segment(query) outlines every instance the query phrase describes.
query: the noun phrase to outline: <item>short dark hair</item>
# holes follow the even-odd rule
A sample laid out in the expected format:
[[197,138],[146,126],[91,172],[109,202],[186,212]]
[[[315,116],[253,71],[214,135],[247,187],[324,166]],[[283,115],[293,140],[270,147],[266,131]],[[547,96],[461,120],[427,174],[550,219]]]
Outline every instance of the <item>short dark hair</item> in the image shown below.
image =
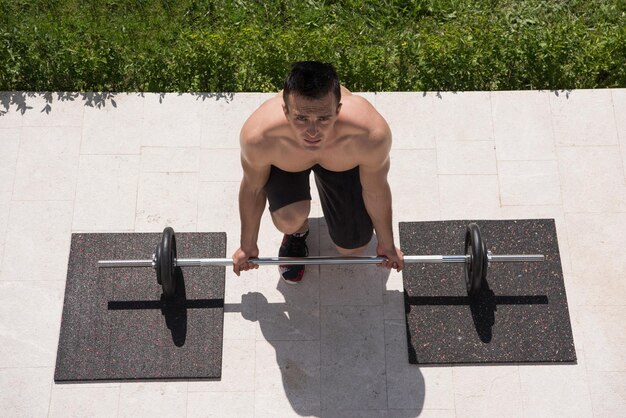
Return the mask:
[[285,81],[283,91],[283,98],[286,106],[289,94],[294,93],[310,99],[319,99],[332,92],[339,104],[341,98],[339,78],[332,64],[315,61],[300,61],[292,64],[292,68]]

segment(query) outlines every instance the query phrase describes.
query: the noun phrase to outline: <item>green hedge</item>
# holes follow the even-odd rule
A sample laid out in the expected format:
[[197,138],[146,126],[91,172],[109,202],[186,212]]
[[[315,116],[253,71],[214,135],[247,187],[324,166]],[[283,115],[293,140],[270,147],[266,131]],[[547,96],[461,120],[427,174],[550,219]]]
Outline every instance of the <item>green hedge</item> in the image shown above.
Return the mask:
[[144,0],[0,0],[0,90],[53,91],[178,91],[275,91],[279,89],[291,62],[308,58],[335,63],[344,84],[356,91],[489,90],[556,89],[626,87],[626,2],[619,0],[382,0],[375,1],[262,0],[189,0],[156,2]]

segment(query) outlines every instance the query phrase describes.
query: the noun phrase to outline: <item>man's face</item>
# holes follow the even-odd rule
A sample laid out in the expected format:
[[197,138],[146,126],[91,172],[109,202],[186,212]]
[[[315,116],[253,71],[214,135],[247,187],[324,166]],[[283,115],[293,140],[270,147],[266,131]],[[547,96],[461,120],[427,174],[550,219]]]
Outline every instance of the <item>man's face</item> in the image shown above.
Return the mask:
[[334,94],[331,92],[323,98],[317,99],[311,99],[295,94],[289,94],[287,106],[283,105],[283,109],[288,120],[291,126],[297,134],[298,138],[302,140],[305,148],[315,149],[320,146],[335,123],[341,107],[341,103],[337,103]]

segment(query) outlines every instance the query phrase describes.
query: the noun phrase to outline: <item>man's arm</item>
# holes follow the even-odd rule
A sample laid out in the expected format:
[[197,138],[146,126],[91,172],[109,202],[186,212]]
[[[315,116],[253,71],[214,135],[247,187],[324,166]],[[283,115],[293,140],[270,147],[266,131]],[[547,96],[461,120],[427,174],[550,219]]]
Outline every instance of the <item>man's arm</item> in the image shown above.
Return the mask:
[[372,220],[378,241],[377,253],[385,257],[390,261],[383,266],[400,270],[404,267],[403,256],[400,250],[395,246],[393,234],[392,217],[392,196],[387,177],[390,166],[389,152],[391,147],[391,133],[385,122],[383,128],[372,134],[361,165],[360,163],[360,179],[363,191],[363,197],[366,209]]
[[259,252],[257,244],[261,218],[266,205],[266,196],[264,187],[269,177],[271,165],[263,161],[264,154],[259,146],[259,141],[246,133],[245,127],[241,136],[241,162],[243,170],[243,176],[239,193],[239,207],[241,227],[240,247],[233,256],[233,270],[238,276],[240,271],[258,267],[252,263],[247,262],[249,257],[257,257]]

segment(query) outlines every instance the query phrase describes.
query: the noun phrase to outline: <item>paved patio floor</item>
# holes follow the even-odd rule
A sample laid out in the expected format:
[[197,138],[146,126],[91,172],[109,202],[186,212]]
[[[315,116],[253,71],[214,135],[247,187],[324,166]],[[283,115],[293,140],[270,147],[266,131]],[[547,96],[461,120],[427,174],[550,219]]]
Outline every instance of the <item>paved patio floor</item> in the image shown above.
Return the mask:
[[[399,221],[478,219],[555,218],[578,361],[575,365],[535,365],[420,367],[407,364],[401,273],[387,273],[374,267],[310,267],[303,283],[295,287],[279,283],[276,268],[264,267],[238,278],[227,270],[222,381],[77,384],[53,383],[71,232],[157,232],[170,224],[178,231],[226,231],[230,257],[239,240],[238,191],[241,172],[237,139],[242,122],[270,94],[156,94],[0,93],[0,183],[0,415],[10,417],[230,417],[418,417],[625,417],[626,397],[626,89],[602,90],[438,93],[363,93],[389,121],[394,137],[389,181],[392,188],[395,230]],[[312,256],[334,254],[317,197],[313,197],[310,244]],[[265,212],[259,242],[262,255],[274,255],[282,239]]]

